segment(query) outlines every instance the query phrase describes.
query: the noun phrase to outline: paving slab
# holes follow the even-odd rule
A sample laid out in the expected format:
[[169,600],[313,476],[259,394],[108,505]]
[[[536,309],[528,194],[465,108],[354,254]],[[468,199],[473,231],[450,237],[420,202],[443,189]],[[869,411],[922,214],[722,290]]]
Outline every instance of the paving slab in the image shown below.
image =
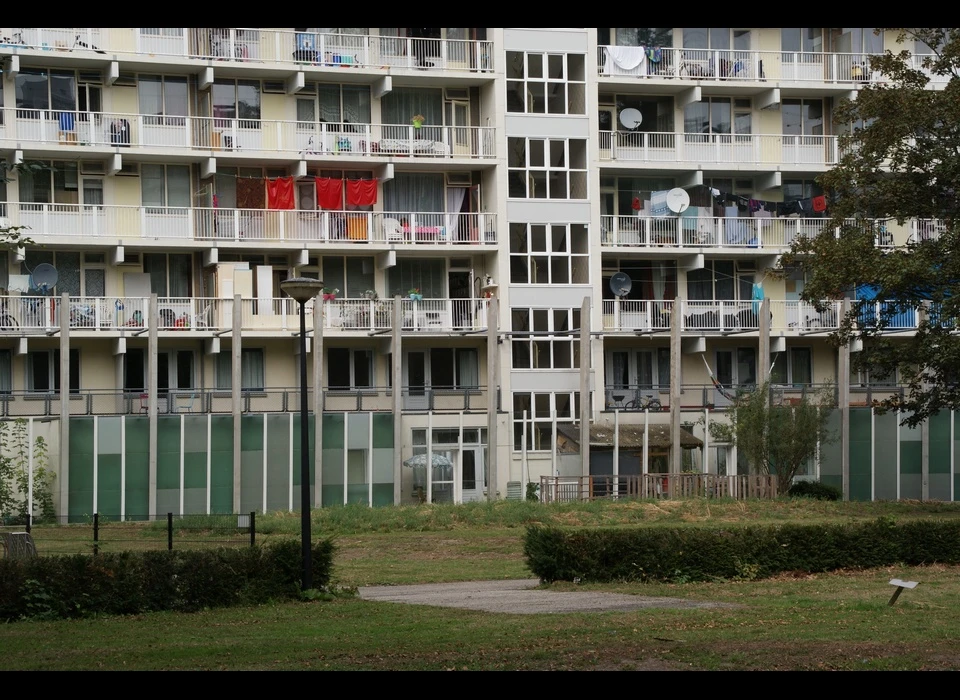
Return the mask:
[[679,598],[644,596],[590,591],[576,592],[539,590],[539,579],[520,579],[413,585],[360,587],[359,592],[360,599],[366,600],[447,607],[499,613],[525,614],[628,611],[650,608],[703,608],[738,607],[733,604],[687,600]]

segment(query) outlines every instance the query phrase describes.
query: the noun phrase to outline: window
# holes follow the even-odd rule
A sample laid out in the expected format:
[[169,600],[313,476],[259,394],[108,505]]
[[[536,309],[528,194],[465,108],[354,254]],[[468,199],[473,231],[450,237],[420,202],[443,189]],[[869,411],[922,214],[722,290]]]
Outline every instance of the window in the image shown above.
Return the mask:
[[549,199],[584,199],[588,197],[586,163],[586,141],[578,139],[544,139],[513,137],[508,139],[508,175],[509,187],[508,196],[512,198]]
[[56,161],[48,163],[43,163],[41,169],[24,171],[19,174],[19,193],[21,202],[51,204],[79,204],[80,184],[78,162]]
[[[782,184],[783,198],[784,203],[788,203],[812,198],[824,194],[823,190],[821,186],[813,180],[783,180]],[[810,217],[818,215],[812,212],[804,212],[804,217]]]
[[397,173],[394,178],[384,183],[383,188],[384,211],[391,213],[409,214],[416,213],[445,212],[445,190],[444,175],[440,173]]
[[[819,28],[781,28],[781,51],[793,53],[819,53],[823,51],[823,30]],[[784,56],[784,60],[794,61],[793,57]]]
[[147,115],[146,123],[152,125],[174,125],[181,126],[185,124],[185,118],[189,113],[188,82],[186,77],[157,76],[153,75],[140,75],[137,82],[140,114]]
[[88,254],[81,264],[81,256],[79,252],[27,249],[24,260],[20,263],[20,274],[29,276],[38,264],[43,263],[54,265],[58,271],[58,280],[55,290],[56,294],[67,293],[72,296],[87,296],[102,297],[105,293],[105,272],[103,263],[94,263]]
[[397,88],[384,95],[381,99],[381,120],[383,124],[392,125],[403,125],[406,134],[406,127],[410,125],[412,116],[418,114],[424,116],[424,126],[438,126],[443,124],[443,90],[438,88]]
[[507,77],[507,112],[542,114],[585,114],[585,57],[581,54],[549,54],[508,51],[506,55]]
[[512,368],[517,369],[569,369],[578,368],[580,363],[579,338],[576,333],[580,323],[580,309],[539,309],[513,308],[511,312],[512,324]]
[[850,371],[850,386],[855,387],[891,387],[897,385],[897,374],[895,369],[890,376],[881,376],[875,372],[871,373],[868,368],[857,368],[851,362]]
[[10,394],[12,390],[12,354],[10,349],[2,349],[0,352],[0,394]]
[[613,44],[619,46],[668,47],[673,47],[673,28],[616,28],[614,29],[598,29],[598,44],[603,45],[611,44],[610,39],[613,38]]
[[16,108],[25,112],[18,112],[18,118],[30,118],[35,119],[40,117],[39,110],[67,111],[71,112],[77,110],[77,84],[76,75],[74,71],[31,69],[27,68],[20,71],[15,79]]
[[657,349],[634,351],[612,351],[608,353],[606,365],[607,387],[612,390],[624,390],[627,402],[632,398],[626,390],[645,389],[668,389],[670,382],[670,347],[662,347]]
[[327,368],[328,386],[331,391],[367,388],[375,387],[374,374],[373,353],[369,350],[352,350],[348,348],[327,348],[325,352],[327,359]]
[[[224,79],[217,79],[212,87],[211,92],[213,104],[213,118],[224,120],[241,120],[240,128],[255,129],[260,129],[261,107],[260,81]],[[229,128],[229,124],[225,122],[215,122],[216,128]]]
[[835,51],[841,53],[864,54],[883,54],[883,36],[875,33],[875,28],[841,28],[834,41]]
[[732,49],[740,51],[750,50],[750,31],[745,29],[717,28],[684,28],[682,36],[683,47],[689,59],[691,50],[711,50],[715,51]]
[[510,223],[511,283],[524,284],[589,284],[589,242],[586,224],[538,224]]
[[349,299],[359,299],[363,297],[366,290],[375,288],[374,273],[374,256],[324,256],[322,278],[325,287],[331,289],[340,289],[338,296]]
[[752,262],[746,261],[713,260],[705,262],[704,268],[687,272],[687,298],[692,301],[701,300],[748,300],[752,298],[752,286],[755,274],[755,266]]
[[750,134],[752,130],[751,100],[745,99],[717,98],[713,97],[689,104],[684,109],[684,133],[689,134],[730,134],[732,129],[734,134],[745,136]]
[[526,448],[532,451],[550,451],[554,449],[553,432],[554,419],[557,425],[572,425],[574,418],[579,415],[580,397],[579,392],[545,393],[515,392],[513,396],[514,450],[518,451],[523,449],[524,411],[527,419],[526,430]]
[[801,136],[822,136],[824,132],[824,105],[823,100],[815,99],[811,100],[801,99],[783,99],[781,106],[781,114],[783,134]]
[[[45,393],[60,393],[60,350],[54,350],[44,351],[28,352],[26,360],[27,374],[26,388],[28,392]],[[70,393],[79,393],[80,385],[80,349],[70,349]]]
[[141,193],[142,205],[146,207],[191,207],[191,182],[189,165],[164,165],[141,163]]
[[425,299],[441,299],[447,297],[446,276],[446,262],[442,259],[416,258],[399,258],[396,265],[387,270],[387,295],[392,298],[396,295],[406,296],[409,289],[418,288]]
[[808,385],[812,383],[812,355],[810,347],[802,347],[798,348],[791,348],[786,352],[771,353],[772,369],[770,373],[770,382],[775,385]]
[[[262,349],[256,348],[242,348],[241,353],[241,391],[264,391],[264,354]],[[216,386],[218,390],[230,390],[232,386],[232,352],[220,352],[216,356]]]
[[151,292],[156,294],[160,297],[186,298],[192,296],[191,285],[191,278],[192,256],[188,254],[143,253],[143,271],[151,276]]
[[366,86],[327,84],[317,84],[315,97],[298,97],[296,105],[298,122],[307,125],[322,123],[367,125],[371,123],[371,101],[370,88]]
[[666,301],[675,299],[677,291],[677,270],[675,261],[645,261],[625,259],[618,261],[614,261],[608,269],[608,262],[604,262],[603,280],[601,286],[603,300],[616,298],[608,284],[614,272],[623,272],[629,276],[632,282],[630,292],[622,298],[632,300],[645,300]]

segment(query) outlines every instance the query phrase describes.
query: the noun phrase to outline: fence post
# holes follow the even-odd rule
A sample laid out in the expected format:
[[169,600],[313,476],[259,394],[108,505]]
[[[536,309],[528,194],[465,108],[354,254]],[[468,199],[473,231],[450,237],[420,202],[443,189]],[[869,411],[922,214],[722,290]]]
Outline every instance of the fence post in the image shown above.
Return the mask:
[[167,512],[167,524],[168,546],[168,550],[173,550],[173,516],[172,512]]
[[250,545],[251,547],[255,546],[255,538],[256,528],[255,521],[256,511],[252,511],[250,514]]
[[32,521],[32,515],[28,512],[26,515],[26,521],[25,528],[27,533],[31,533]]
[[94,512],[93,519],[93,536],[94,542],[93,551],[94,555],[97,555],[99,550],[98,544],[99,540],[99,514]]

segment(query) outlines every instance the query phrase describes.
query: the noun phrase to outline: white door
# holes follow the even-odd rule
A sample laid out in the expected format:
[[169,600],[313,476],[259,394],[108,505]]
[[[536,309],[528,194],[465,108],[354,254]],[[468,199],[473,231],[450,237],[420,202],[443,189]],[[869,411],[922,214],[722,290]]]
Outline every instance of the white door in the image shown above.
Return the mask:
[[486,497],[486,469],[483,459],[483,449],[479,447],[465,447],[459,456],[459,474],[461,486],[461,502],[465,503],[475,501],[483,501]]
[[444,140],[453,155],[471,156],[471,130],[469,122],[469,104],[464,101],[449,101],[445,103],[447,136]]

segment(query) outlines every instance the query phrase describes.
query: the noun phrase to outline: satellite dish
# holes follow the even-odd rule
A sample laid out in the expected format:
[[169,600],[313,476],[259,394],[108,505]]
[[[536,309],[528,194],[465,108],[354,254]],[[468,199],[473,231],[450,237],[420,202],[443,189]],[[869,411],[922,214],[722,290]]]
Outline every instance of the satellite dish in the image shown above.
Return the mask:
[[632,108],[626,108],[620,111],[619,116],[620,123],[627,129],[636,129],[642,122],[642,114],[638,109]]
[[666,199],[667,206],[670,211],[679,214],[686,210],[690,204],[690,197],[688,193],[681,188],[673,188],[667,192]]
[[41,263],[36,265],[31,275],[30,287],[39,291],[44,295],[52,291],[56,285],[58,280],[58,271],[54,266],[48,263]]
[[609,285],[612,293],[618,297],[624,297],[631,291],[632,285],[632,281],[629,275],[623,272],[615,272],[610,279]]

